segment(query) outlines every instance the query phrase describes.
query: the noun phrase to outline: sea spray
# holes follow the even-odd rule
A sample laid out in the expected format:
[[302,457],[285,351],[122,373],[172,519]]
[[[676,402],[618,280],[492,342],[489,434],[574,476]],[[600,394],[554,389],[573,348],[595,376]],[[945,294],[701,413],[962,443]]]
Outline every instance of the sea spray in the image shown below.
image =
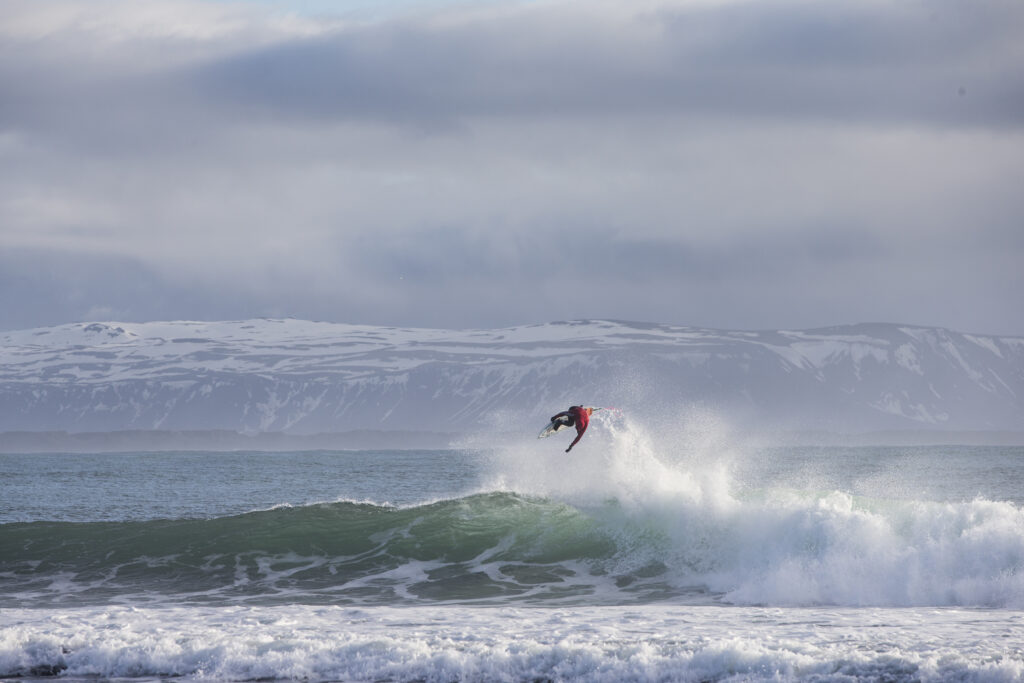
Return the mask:
[[552,439],[524,441],[493,450],[488,457],[489,471],[483,475],[482,490],[504,490],[520,494],[557,499],[576,505],[602,504],[611,498],[624,505],[642,505],[657,498],[690,499],[697,503],[710,497],[726,505],[729,501],[727,471],[722,465],[722,452],[712,453],[695,468],[693,459],[684,465],[670,458],[683,455],[660,447],[661,440],[644,425],[627,414],[616,411],[594,413],[590,427],[580,444],[568,455]]
[[547,443],[510,449],[492,460],[492,483],[515,491],[571,504],[615,540],[616,552],[603,563],[602,570],[620,575],[620,586],[656,574],[659,581],[684,593],[699,585],[713,599],[737,604],[940,605],[1024,606],[1024,509],[1012,503],[982,500],[944,503],[857,496],[838,490],[803,491],[778,482],[761,488],[737,485],[729,468],[744,457],[715,420],[691,422],[659,439],[626,415],[599,412],[591,441],[568,456],[548,452]]

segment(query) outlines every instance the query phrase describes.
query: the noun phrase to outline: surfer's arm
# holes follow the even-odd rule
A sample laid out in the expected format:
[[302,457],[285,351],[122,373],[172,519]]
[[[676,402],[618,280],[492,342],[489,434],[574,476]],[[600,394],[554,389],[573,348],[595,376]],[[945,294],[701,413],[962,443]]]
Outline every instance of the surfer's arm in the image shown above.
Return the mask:
[[566,450],[565,452],[567,453],[579,442],[583,435],[586,430],[586,426],[581,429],[577,426],[577,436]]

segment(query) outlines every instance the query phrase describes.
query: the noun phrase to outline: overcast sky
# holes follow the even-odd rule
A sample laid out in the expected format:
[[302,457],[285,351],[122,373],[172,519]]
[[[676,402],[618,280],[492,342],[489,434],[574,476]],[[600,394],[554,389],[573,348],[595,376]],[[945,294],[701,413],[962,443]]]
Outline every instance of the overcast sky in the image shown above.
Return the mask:
[[271,2],[0,0],[0,330],[88,320],[231,319],[271,316],[373,324],[468,328],[587,318],[608,318],[737,329],[800,328],[882,320],[1024,336],[1024,4],[1018,0],[699,0],[427,2]]

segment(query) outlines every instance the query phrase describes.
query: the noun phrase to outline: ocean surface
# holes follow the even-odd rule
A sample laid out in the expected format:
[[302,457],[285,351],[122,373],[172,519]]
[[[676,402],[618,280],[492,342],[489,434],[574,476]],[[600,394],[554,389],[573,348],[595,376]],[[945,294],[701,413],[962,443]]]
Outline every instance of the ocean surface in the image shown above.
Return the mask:
[[619,414],[599,414],[576,450],[563,454],[570,436],[440,451],[191,452],[0,455],[0,679],[403,681],[1024,681],[1024,447],[779,447],[735,443],[720,433],[652,433]]

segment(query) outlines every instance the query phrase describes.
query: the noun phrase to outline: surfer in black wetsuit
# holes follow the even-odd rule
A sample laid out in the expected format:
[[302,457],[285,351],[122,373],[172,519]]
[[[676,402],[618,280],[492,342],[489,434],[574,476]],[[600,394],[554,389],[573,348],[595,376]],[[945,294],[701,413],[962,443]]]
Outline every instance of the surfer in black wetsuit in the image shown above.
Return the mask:
[[593,411],[592,408],[580,406],[572,406],[567,410],[559,413],[551,418],[551,422],[561,421],[568,426],[576,426],[577,435],[575,439],[566,450],[567,454],[579,441],[588,427],[589,422],[589,418]]

